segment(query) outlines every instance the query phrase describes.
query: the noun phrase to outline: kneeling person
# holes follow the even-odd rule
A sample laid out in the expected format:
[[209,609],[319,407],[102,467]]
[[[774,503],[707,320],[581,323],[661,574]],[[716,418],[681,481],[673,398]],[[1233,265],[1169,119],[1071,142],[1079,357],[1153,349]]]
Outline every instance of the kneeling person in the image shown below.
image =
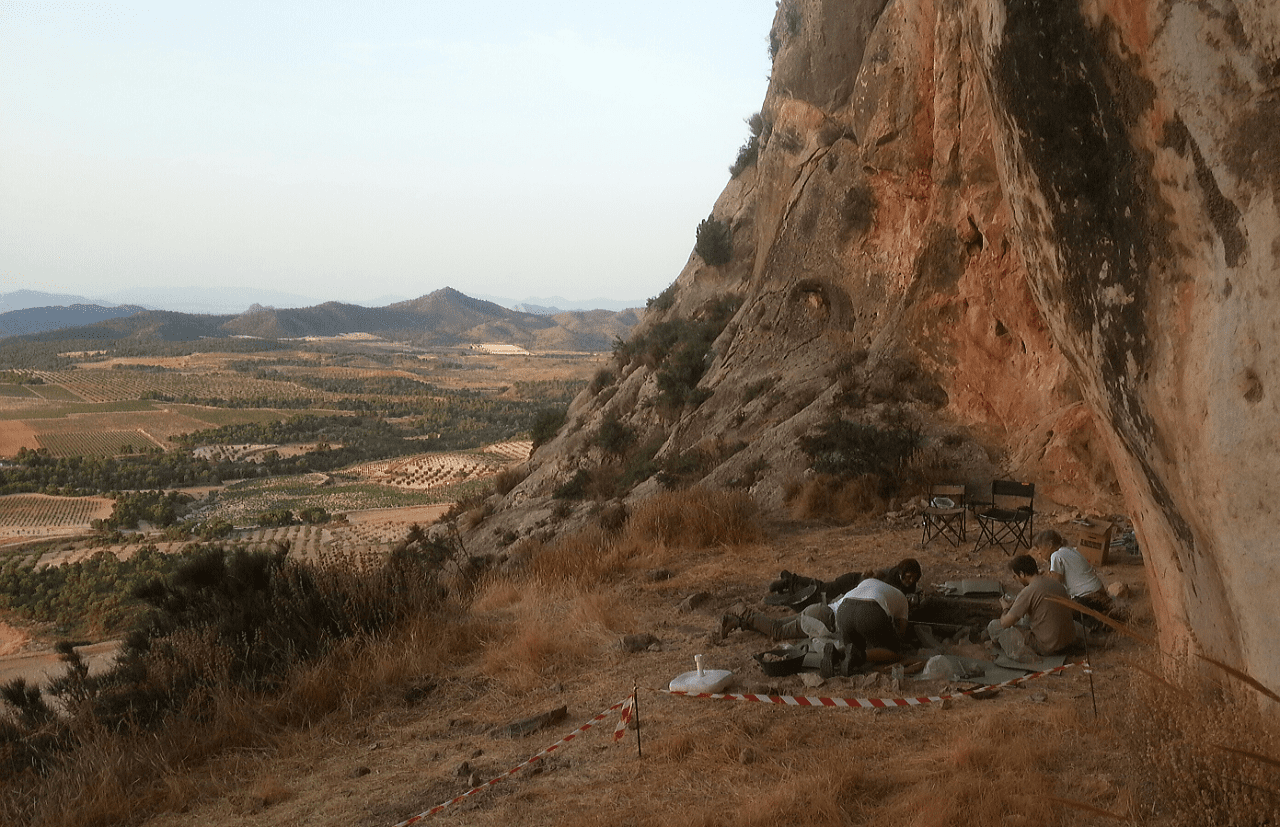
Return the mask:
[[1029,661],[1027,648],[1040,656],[1056,654],[1072,646],[1077,641],[1077,629],[1071,608],[1048,598],[1054,597],[1069,599],[1066,588],[1054,578],[1040,574],[1035,559],[1025,554],[1014,557],[1009,564],[1010,569],[1023,588],[1012,602],[1001,597],[1002,615],[988,624],[988,634],[1005,653],[1016,660]]

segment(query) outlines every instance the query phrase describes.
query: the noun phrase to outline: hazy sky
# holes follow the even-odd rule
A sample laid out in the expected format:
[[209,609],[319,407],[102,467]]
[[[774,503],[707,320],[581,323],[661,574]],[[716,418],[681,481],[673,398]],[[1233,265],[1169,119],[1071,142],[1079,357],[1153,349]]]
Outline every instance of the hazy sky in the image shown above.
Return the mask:
[[367,301],[386,295],[414,297],[444,286],[495,296],[641,299],[655,295],[674,279],[690,254],[697,222],[708,215],[748,130],[743,120],[761,107],[770,70],[767,38],[776,0],[719,0],[423,2],[100,2],[0,0],[0,292],[25,289],[94,295],[186,285],[242,290],[255,286],[332,300]]

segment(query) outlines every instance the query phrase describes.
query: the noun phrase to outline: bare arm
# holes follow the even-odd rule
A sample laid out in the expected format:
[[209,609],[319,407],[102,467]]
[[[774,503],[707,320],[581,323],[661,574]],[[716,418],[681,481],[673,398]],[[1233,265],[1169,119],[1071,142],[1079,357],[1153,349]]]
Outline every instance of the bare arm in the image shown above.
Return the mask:
[[1030,607],[1030,596],[1025,587],[1012,602],[1002,596],[1000,600],[1001,607],[1005,610],[999,619],[1001,628],[1008,628],[1014,625],[1026,614]]

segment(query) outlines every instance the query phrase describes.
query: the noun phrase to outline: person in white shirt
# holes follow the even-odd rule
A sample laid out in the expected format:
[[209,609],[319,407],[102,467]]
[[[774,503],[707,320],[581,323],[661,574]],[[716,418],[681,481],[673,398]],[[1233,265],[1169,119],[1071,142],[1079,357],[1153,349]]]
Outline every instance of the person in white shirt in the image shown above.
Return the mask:
[[913,590],[921,575],[919,564],[913,559],[906,559],[897,566],[862,580],[831,602],[811,604],[789,618],[775,618],[760,612],[747,611],[725,614],[721,619],[719,640],[736,630],[753,630],[777,640],[809,638],[816,640],[825,639],[837,642],[844,661],[845,672],[865,662],[890,663],[901,659],[907,647],[902,637],[908,629],[909,602],[903,588]]
[[1033,547],[1039,555],[1047,557],[1047,574],[1065,587],[1071,599],[1102,614],[1110,615],[1115,607],[1105,585],[1092,566],[1077,549],[1066,545],[1062,536],[1055,530],[1049,529],[1038,532],[1033,539]]
[[886,663],[900,660],[905,647],[902,637],[907,631],[909,604],[904,592],[885,582],[874,578],[867,578],[832,604],[837,630],[841,640],[864,640],[866,659],[871,662]]

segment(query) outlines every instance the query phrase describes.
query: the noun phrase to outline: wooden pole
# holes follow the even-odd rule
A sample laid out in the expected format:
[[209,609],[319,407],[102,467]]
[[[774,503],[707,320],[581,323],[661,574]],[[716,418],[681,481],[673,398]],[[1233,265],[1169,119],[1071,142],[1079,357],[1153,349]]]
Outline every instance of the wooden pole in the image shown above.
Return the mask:
[[641,729],[638,688],[638,684],[633,684],[633,712],[635,723],[637,746],[637,752],[638,758],[642,759]]

